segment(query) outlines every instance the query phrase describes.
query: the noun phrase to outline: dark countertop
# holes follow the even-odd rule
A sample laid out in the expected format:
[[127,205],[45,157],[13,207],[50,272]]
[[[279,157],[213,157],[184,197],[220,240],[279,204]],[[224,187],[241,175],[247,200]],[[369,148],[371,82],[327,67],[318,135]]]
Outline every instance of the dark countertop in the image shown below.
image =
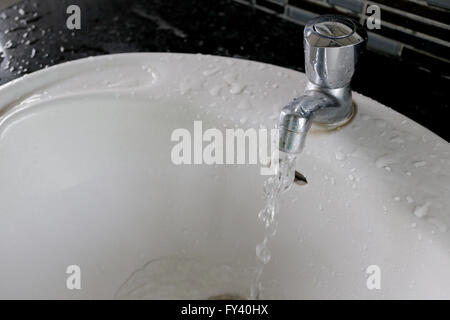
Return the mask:
[[[0,64],[0,85],[28,73],[56,64],[93,55],[144,51],[200,53],[243,58],[269,63],[297,70],[304,71],[302,27],[274,16],[230,0],[157,0],[153,1],[135,0],[27,0],[0,12]],[[362,59],[359,72],[353,81],[353,89],[398,111],[433,131],[450,142],[450,111],[449,100],[450,78],[438,69],[420,68],[420,60],[415,64],[408,63],[368,51]],[[80,5],[82,17],[81,30],[70,31],[66,26],[66,8],[72,4]]]

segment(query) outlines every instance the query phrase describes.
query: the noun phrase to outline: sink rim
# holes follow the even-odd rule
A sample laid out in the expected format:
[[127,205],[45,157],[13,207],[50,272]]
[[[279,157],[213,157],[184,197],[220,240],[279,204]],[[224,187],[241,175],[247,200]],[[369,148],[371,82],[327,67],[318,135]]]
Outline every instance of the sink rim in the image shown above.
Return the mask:
[[[204,59],[219,59],[224,61],[233,60],[259,65],[271,66],[282,71],[287,71],[301,74],[305,73],[271,64],[250,60],[240,58],[198,54],[184,53],[150,52],[139,52],[137,53],[123,53],[92,56],[65,62],[27,74],[19,78],[0,86],[0,121],[9,111],[9,107],[20,102],[24,101],[35,93],[36,91],[43,90],[47,87],[62,80],[69,79],[83,72],[83,68],[78,69],[78,66],[84,67],[86,62],[99,63],[106,63],[119,60],[125,62],[140,58],[151,57],[152,59],[170,56],[173,57],[182,56],[191,59],[196,59],[200,56]],[[355,91],[352,91],[354,97],[363,97],[370,100],[375,101],[377,105],[383,108],[385,112],[397,115],[409,120],[411,124],[415,127],[414,130],[418,130],[432,138],[439,139],[450,146],[450,143],[432,131],[397,111],[369,97],[362,95]],[[77,94],[84,94],[80,92]]]

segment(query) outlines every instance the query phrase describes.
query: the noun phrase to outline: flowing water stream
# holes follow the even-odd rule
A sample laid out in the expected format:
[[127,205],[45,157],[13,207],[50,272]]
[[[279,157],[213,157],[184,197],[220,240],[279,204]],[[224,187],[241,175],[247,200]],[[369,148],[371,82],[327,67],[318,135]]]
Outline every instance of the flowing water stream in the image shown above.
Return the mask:
[[271,259],[271,245],[272,239],[276,234],[278,222],[278,214],[280,210],[280,205],[281,195],[288,190],[294,181],[295,171],[295,165],[296,155],[288,154],[280,151],[279,162],[278,168],[276,174],[267,179],[264,184],[264,192],[266,201],[265,206],[259,213],[258,218],[264,223],[265,229],[264,240],[256,246],[256,256],[258,261],[258,265],[255,272],[255,276],[251,285],[250,292],[250,299],[259,299],[262,288],[261,280],[264,268],[264,267]]

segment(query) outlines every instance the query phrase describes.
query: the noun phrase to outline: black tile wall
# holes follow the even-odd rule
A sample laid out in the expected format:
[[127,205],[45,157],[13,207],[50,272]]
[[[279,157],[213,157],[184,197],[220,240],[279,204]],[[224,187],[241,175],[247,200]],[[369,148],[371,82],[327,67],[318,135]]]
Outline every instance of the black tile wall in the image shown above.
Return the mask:
[[255,3],[256,5],[264,7],[276,13],[284,13],[284,6],[283,2],[266,0],[256,0]]
[[273,13],[284,19],[303,25],[311,18],[317,15],[328,14],[344,14],[357,20],[364,25],[370,15],[366,13],[367,6],[376,5],[380,8],[381,18],[381,28],[369,30],[369,40],[368,49],[391,56],[396,56],[406,60],[414,58],[411,63],[418,64],[427,69],[436,68],[446,76],[450,76],[450,0],[334,0],[234,0],[265,11]]

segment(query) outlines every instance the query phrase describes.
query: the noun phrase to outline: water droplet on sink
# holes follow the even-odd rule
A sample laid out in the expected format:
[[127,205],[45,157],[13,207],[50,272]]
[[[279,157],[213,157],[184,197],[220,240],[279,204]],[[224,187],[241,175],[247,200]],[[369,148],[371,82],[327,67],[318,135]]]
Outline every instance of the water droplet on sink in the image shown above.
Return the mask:
[[380,168],[384,168],[389,166],[390,165],[395,164],[397,163],[397,159],[393,156],[388,154],[386,154],[376,159],[375,163],[376,167]]
[[205,70],[203,73],[203,75],[207,76],[211,76],[219,72],[220,71],[220,67],[215,67],[217,68],[208,69],[210,70]]
[[246,87],[246,85],[236,83],[232,83],[230,89],[230,93],[234,95],[237,95],[242,93],[242,92]]
[[390,141],[391,142],[402,144],[404,143],[404,139],[402,139],[402,138],[398,136],[395,136],[391,138]]
[[335,178],[334,177],[330,177],[330,183],[333,185],[335,185]]
[[417,168],[422,167],[426,165],[426,162],[424,161],[417,161],[413,162],[413,165]]
[[422,218],[428,214],[428,210],[431,202],[427,201],[422,205],[419,205],[414,208],[414,215],[419,218]]

